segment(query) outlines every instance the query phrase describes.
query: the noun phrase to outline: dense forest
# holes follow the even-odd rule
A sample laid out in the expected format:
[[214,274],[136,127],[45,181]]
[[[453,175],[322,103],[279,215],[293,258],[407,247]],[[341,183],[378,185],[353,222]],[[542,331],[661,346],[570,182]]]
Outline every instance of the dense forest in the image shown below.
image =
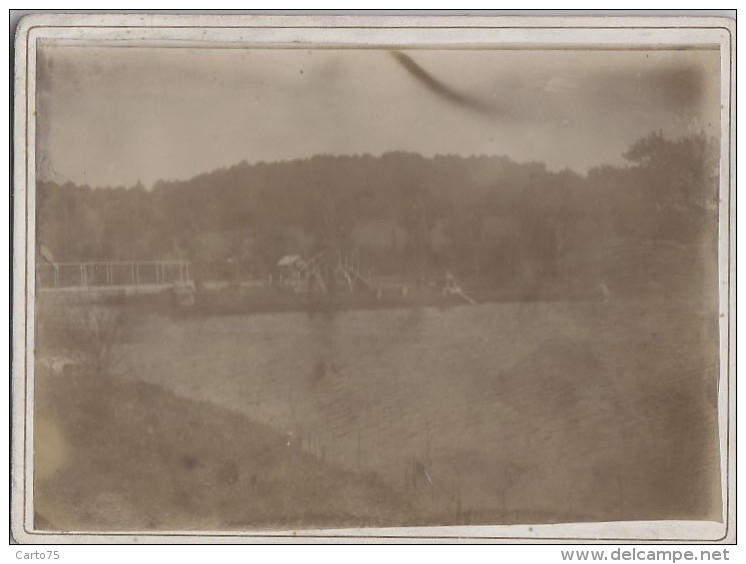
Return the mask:
[[[329,248],[354,255],[379,275],[424,279],[450,271],[465,280],[484,285],[529,285],[548,280],[569,282],[592,278],[610,285],[624,285],[619,270],[630,271],[658,248],[644,264],[662,266],[668,276],[685,269],[715,273],[711,260],[717,242],[718,150],[716,142],[700,133],[672,141],[655,132],[633,144],[625,154],[625,165],[597,167],[582,175],[570,170],[550,171],[541,163],[517,163],[506,157],[449,155],[426,158],[414,153],[394,152],[377,157],[317,155],[309,159],[255,164],[242,163],[182,181],[158,181],[150,190],[142,186],[101,188],[40,181],[37,193],[37,245],[46,247],[56,261],[186,259],[192,263],[197,281],[266,277],[285,253],[306,255]],[[604,265],[603,259],[615,255],[615,267]]]

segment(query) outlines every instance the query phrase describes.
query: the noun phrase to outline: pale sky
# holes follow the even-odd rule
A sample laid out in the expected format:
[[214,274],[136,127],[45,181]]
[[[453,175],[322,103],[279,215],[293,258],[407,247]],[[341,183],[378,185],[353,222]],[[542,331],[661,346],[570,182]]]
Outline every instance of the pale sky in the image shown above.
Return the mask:
[[37,107],[38,163],[40,177],[95,186],[133,185],[139,180],[148,187],[160,179],[182,179],[239,163],[307,158],[315,154],[379,154],[400,149],[424,154],[505,155],[517,161],[543,161],[552,169],[571,168],[581,173],[598,164],[617,164],[630,143],[656,129],[673,138],[697,128],[719,135],[719,52],[715,50],[642,51],[518,50],[408,50],[403,61],[385,50],[310,50],[302,49],[86,47],[52,45],[41,48]]

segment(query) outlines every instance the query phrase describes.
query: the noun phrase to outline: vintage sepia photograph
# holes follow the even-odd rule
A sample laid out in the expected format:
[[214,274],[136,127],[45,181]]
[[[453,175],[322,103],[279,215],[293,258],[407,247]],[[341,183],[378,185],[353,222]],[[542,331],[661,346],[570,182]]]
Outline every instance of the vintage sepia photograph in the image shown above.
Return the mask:
[[580,27],[572,17],[551,28],[527,24],[525,36],[502,20],[413,22],[328,19],[190,19],[137,23],[118,15],[63,23],[51,17],[26,28],[24,124],[15,138],[27,155],[15,205],[25,233],[15,244],[26,268],[16,274],[23,365],[13,367],[21,437],[17,483],[26,533],[47,535],[250,534],[315,531],[398,534],[509,537],[515,525],[528,540],[537,525],[691,522],[688,534],[727,530],[728,512],[731,143],[730,29],[708,20],[656,35],[635,22]]

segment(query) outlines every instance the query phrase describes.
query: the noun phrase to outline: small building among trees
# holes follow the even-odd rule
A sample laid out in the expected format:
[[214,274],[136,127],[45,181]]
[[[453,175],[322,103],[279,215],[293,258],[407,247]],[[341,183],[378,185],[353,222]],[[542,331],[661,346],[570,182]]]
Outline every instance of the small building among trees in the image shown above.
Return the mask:
[[295,254],[290,254],[282,257],[277,263],[278,276],[277,281],[278,285],[284,287],[298,287],[301,282],[301,273],[306,265],[301,255]]

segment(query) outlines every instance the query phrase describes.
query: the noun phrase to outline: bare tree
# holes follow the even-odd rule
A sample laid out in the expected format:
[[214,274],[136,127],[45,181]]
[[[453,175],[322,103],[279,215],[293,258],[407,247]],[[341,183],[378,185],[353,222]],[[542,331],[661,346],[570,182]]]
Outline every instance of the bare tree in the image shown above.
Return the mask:
[[119,362],[119,350],[123,329],[122,318],[120,308],[88,304],[70,308],[69,316],[69,333],[66,341],[70,352],[80,366],[92,375],[106,375],[111,373]]

